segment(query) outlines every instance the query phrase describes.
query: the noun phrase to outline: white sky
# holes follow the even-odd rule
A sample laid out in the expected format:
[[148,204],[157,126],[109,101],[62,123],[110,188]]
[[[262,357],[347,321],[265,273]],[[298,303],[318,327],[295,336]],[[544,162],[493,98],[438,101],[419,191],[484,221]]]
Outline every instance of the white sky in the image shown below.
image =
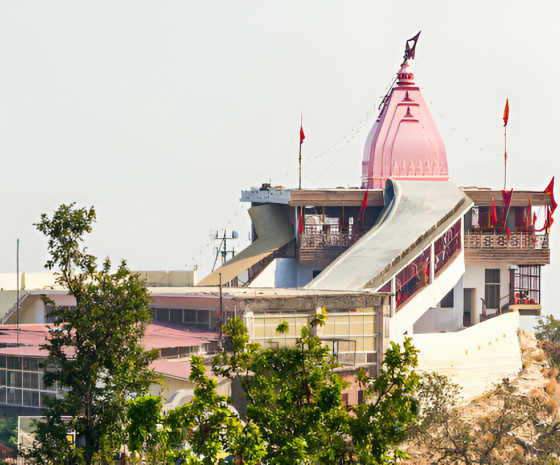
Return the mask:
[[[560,166],[557,145],[560,117],[557,23],[560,7],[557,1],[345,1],[312,0],[244,1],[100,1],[91,3],[52,1],[3,2],[0,8],[0,145],[3,162],[1,192],[3,225],[0,231],[0,272],[15,272],[16,238],[21,240],[21,270],[41,271],[46,258],[46,242],[33,226],[41,214],[69,202],[96,207],[99,221],[88,243],[93,254],[127,259],[132,269],[185,269],[197,264],[202,278],[213,264],[214,244],[208,237],[209,229],[236,229],[244,239],[250,227],[245,205],[239,202],[240,191],[266,182],[287,187],[296,187],[300,113],[304,114],[304,164],[303,187],[359,186],[364,141],[377,113],[377,106],[401,63],[405,41],[422,29],[415,61],[410,65],[445,142],[451,178],[457,184],[501,188],[503,183],[503,108],[507,96],[511,104],[508,131],[508,187],[543,190]],[[555,311],[560,299],[551,292],[560,271],[560,247],[555,247],[551,266],[545,267],[545,312]],[[553,246],[560,227],[559,219],[552,232]]]

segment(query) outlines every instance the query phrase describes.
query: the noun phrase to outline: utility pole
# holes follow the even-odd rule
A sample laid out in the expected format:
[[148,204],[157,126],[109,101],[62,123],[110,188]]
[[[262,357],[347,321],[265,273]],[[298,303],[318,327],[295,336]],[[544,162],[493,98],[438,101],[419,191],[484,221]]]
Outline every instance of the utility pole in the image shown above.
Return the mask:
[[20,290],[19,267],[19,238],[17,239],[16,254],[16,264],[17,286],[17,307],[16,312],[17,344],[19,347],[19,321],[20,299]]

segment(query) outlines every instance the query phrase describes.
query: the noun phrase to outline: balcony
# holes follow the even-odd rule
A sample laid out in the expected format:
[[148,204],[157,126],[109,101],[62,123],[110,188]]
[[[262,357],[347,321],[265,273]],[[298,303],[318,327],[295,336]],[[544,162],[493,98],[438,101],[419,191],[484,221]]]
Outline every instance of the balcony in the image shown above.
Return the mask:
[[503,260],[522,265],[542,265],[550,263],[550,258],[549,239],[547,234],[537,235],[522,231],[516,232],[509,235],[505,232],[500,231],[484,232],[476,232],[471,231],[465,233],[464,245],[466,262],[477,262],[484,261]]
[[298,255],[300,263],[305,263],[326,266],[337,258],[352,245],[363,236],[363,233],[351,234],[353,233],[311,233],[307,232],[308,228],[307,226],[305,233],[299,235]]

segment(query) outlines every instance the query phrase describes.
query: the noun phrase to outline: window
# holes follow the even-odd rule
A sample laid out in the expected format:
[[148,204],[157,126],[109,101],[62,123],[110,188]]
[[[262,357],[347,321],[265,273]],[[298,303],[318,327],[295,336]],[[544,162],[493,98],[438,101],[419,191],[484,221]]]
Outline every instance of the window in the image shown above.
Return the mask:
[[500,299],[500,269],[485,269],[485,303],[487,309],[499,309]]
[[170,309],[170,320],[171,322],[182,323],[183,321],[183,310],[181,309]]
[[53,323],[55,319],[55,318],[52,314],[52,313],[56,308],[56,307],[49,305],[45,305],[45,315],[44,319],[46,323]]
[[22,361],[21,357],[14,357],[8,356],[7,359],[7,367],[8,369],[12,369],[21,370],[22,366]]
[[169,309],[158,308],[157,310],[156,308],[156,321],[169,321]]
[[197,320],[197,314],[196,316],[197,310],[187,309],[185,311],[185,323],[196,324]]
[[454,306],[454,289],[451,289],[441,301],[440,303],[440,307],[445,308],[453,308]]
[[28,371],[40,371],[39,362],[40,361],[36,358],[30,358],[27,357],[23,358],[23,370]]
[[525,265],[526,266],[521,265],[515,270],[514,277],[514,304],[540,304],[540,266],[536,265],[529,266]]
[[38,373],[28,373],[24,372],[23,375],[23,388],[30,389],[35,389],[35,390],[39,389],[39,378]]
[[198,314],[198,325],[201,326],[205,326],[210,325],[210,311],[199,311]]
[[363,390],[359,390],[358,393],[358,404],[363,404],[364,402],[364,392]]

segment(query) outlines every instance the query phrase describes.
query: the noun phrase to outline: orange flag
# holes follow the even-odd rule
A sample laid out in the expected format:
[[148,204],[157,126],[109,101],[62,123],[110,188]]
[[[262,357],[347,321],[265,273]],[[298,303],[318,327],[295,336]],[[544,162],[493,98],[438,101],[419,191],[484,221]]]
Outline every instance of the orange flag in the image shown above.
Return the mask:
[[509,103],[507,98],[503,116],[504,123],[504,127],[506,127],[508,122],[509,114]]

